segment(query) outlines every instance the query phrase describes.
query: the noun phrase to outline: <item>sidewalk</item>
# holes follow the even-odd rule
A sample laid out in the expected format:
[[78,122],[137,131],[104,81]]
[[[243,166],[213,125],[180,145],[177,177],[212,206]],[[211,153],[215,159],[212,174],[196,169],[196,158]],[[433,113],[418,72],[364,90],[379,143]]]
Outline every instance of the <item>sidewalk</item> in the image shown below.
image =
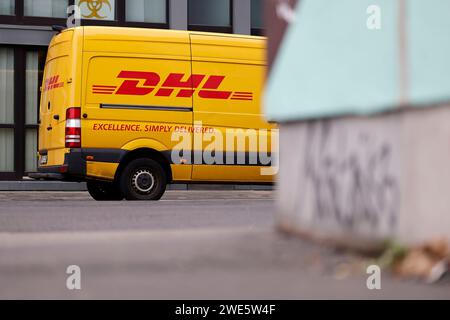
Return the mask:
[[[365,264],[366,258],[335,251],[304,241],[294,241],[266,228],[213,228],[215,229],[117,231],[99,232],[5,233],[0,233],[0,253],[5,259],[0,260],[0,298],[5,299],[211,299],[449,299],[450,293],[448,285],[429,285],[395,279],[387,271],[382,272],[382,290],[370,290],[366,287],[367,275],[361,266]],[[69,291],[65,288],[67,266],[75,263],[82,269],[82,290]]]

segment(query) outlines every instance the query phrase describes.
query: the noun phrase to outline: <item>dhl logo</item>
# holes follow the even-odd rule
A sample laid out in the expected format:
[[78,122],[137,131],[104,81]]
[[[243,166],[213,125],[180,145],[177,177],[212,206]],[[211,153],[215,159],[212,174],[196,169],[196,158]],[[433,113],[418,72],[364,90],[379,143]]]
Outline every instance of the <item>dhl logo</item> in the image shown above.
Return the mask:
[[92,85],[92,93],[109,95],[113,94],[118,95],[147,95],[153,92],[155,96],[162,97],[171,97],[175,92],[175,97],[182,98],[191,98],[196,92],[200,98],[209,99],[253,100],[253,92],[231,91],[224,91],[218,90],[226,76],[212,75],[193,74],[186,78],[184,73],[171,73],[161,82],[160,75],[154,72],[130,71],[121,71],[116,78],[125,79],[119,87],[110,85]]
[[59,88],[64,86],[64,82],[58,82],[59,80],[59,75],[55,75],[45,80],[45,82],[43,90],[45,93],[45,91],[49,91],[53,89]]

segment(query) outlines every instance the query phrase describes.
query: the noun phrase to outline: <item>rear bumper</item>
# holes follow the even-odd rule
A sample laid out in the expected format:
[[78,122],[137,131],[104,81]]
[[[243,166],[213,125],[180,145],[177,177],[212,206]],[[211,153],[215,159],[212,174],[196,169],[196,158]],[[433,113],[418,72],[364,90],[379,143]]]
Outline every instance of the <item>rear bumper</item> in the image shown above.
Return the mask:
[[123,158],[127,151],[119,149],[91,149],[79,148],[77,149],[70,149],[69,153],[65,154],[64,164],[57,166],[38,166],[38,173],[30,173],[29,177],[37,179],[65,180],[70,181],[84,181],[87,177],[87,163],[86,156],[92,157],[92,161],[98,162],[117,163]]
[[38,166],[38,173],[30,173],[29,177],[36,179],[65,180],[74,181],[79,181],[84,180],[86,174],[86,161],[83,156],[83,152],[82,149],[71,149],[70,152],[65,154],[64,164],[57,166]]
[[27,175],[31,178],[35,179],[54,180],[64,180],[65,178],[66,177],[62,174],[56,173],[51,173],[38,172],[34,173],[30,173]]

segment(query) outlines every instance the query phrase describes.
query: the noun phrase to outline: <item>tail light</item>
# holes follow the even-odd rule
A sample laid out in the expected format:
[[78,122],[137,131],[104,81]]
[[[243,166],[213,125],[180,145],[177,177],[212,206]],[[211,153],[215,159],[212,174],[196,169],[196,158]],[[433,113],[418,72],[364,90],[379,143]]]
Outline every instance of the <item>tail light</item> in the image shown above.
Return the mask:
[[65,139],[65,148],[81,148],[81,108],[77,107],[75,108],[68,108],[66,112],[66,118]]

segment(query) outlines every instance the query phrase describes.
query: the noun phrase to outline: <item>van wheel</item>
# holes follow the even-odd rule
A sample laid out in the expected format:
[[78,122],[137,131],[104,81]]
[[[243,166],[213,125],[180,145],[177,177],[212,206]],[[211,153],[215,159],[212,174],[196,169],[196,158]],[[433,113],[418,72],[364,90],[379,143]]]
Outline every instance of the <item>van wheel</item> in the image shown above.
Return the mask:
[[165,171],[159,163],[151,159],[144,158],[140,158],[132,161],[125,167],[120,177],[120,188],[122,192],[127,200],[158,200],[161,198],[165,191],[167,183]]
[[110,182],[94,181],[87,181],[87,187],[88,191],[92,198],[98,201],[119,201],[124,199],[124,196],[116,185]]

